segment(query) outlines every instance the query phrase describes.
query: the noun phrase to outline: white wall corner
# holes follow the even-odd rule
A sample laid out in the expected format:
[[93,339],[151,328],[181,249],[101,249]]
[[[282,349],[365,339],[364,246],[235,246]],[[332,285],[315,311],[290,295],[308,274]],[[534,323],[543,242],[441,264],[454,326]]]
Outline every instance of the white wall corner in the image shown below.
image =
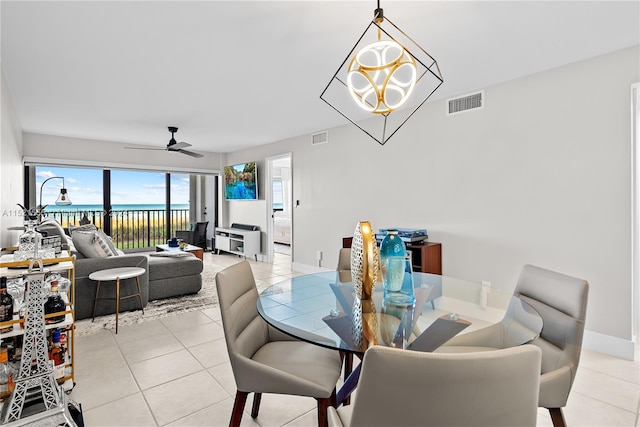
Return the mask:
[[335,271],[335,269],[331,269],[320,267],[294,262],[291,263],[291,268],[298,272],[306,274],[322,273],[324,272]]

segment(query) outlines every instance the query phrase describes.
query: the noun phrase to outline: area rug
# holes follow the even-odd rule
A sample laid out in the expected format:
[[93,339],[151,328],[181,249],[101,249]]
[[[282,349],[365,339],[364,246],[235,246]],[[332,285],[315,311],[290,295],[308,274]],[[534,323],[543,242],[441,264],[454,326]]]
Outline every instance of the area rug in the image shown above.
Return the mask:
[[[218,307],[218,299],[214,279],[216,270],[204,268],[202,275],[202,289],[196,294],[182,296],[173,298],[151,301],[145,306],[143,315],[142,310],[138,310],[120,313],[118,323],[119,327],[127,325],[136,324],[192,311],[215,307]],[[91,335],[101,330],[115,330],[115,314],[96,317],[94,323],[90,318],[77,321],[75,335],[80,336]]]

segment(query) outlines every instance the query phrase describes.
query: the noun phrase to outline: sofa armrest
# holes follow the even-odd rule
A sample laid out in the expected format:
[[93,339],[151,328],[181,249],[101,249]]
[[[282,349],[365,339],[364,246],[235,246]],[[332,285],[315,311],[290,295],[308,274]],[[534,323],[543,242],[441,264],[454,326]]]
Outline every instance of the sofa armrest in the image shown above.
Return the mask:
[[[145,274],[139,277],[143,306],[147,305],[149,294],[149,283],[148,258],[144,255],[129,254],[125,255],[102,258],[87,258],[77,259],[75,263],[75,302],[74,307],[76,320],[93,317],[93,306],[96,294],[97,284],[94,280],[89,279],[89,275],[95,271],[113,268],[126,267],[140,267],[145,269]],[[101,301],[98,306],[97,315],[102,315],[115,313],[115,301]],[[137,293],[135,279],[121,281],[121,295],[127,295]],[[137,298],[132,298],[120,301],[120,312],[135,309],[140,309],[140,304]],[[100,297],[115,297],[115,286],[101,286]]]

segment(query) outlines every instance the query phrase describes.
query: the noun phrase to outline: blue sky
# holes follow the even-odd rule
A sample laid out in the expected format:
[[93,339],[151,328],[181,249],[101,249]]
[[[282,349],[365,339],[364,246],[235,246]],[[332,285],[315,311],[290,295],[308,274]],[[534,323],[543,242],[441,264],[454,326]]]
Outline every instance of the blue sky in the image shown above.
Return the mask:
[[[112,204],[165,204],[165,174],[161,172],[148,172],[112,170],[111,175]],[[46,166],[37,166],[36,171],[36,199],[39,199],[41,185],[49,177],[64,177],[64,183],[72,203],[78,205],[102,205],[102,170],[96,169],[54,167]],[[187,204],[189,199],[189,174],[174,174],[172,178],[171,186],[172,190],[171,197],[172,204]],[[42,201],[43,205],[54,204],[59,194],[62,183],[62,179],[52,179],[46,183],[43,190]]]

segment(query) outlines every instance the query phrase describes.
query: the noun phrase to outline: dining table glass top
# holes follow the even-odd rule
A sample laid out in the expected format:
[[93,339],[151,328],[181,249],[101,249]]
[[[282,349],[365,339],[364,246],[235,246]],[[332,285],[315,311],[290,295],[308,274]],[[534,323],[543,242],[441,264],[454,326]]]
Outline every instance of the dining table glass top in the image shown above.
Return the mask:
[[400,306],[383,302],[383,284],[378,282],[371,300],[361,300],[356,297],[349,271],[330,271],[299,276],[274,284],[260,293],[257,305],[258,312],[269,324],[291,336],[325,347],[360,354],[373,344],[431,352],[455,335],[502,322],[510,345],[519,345],[530,341],[538,336],[542,328],[542,319],[535,309],[517,297],[495,288],[451,277],[418,272],[413,273],[414,290],[416,301],[414,306]]

